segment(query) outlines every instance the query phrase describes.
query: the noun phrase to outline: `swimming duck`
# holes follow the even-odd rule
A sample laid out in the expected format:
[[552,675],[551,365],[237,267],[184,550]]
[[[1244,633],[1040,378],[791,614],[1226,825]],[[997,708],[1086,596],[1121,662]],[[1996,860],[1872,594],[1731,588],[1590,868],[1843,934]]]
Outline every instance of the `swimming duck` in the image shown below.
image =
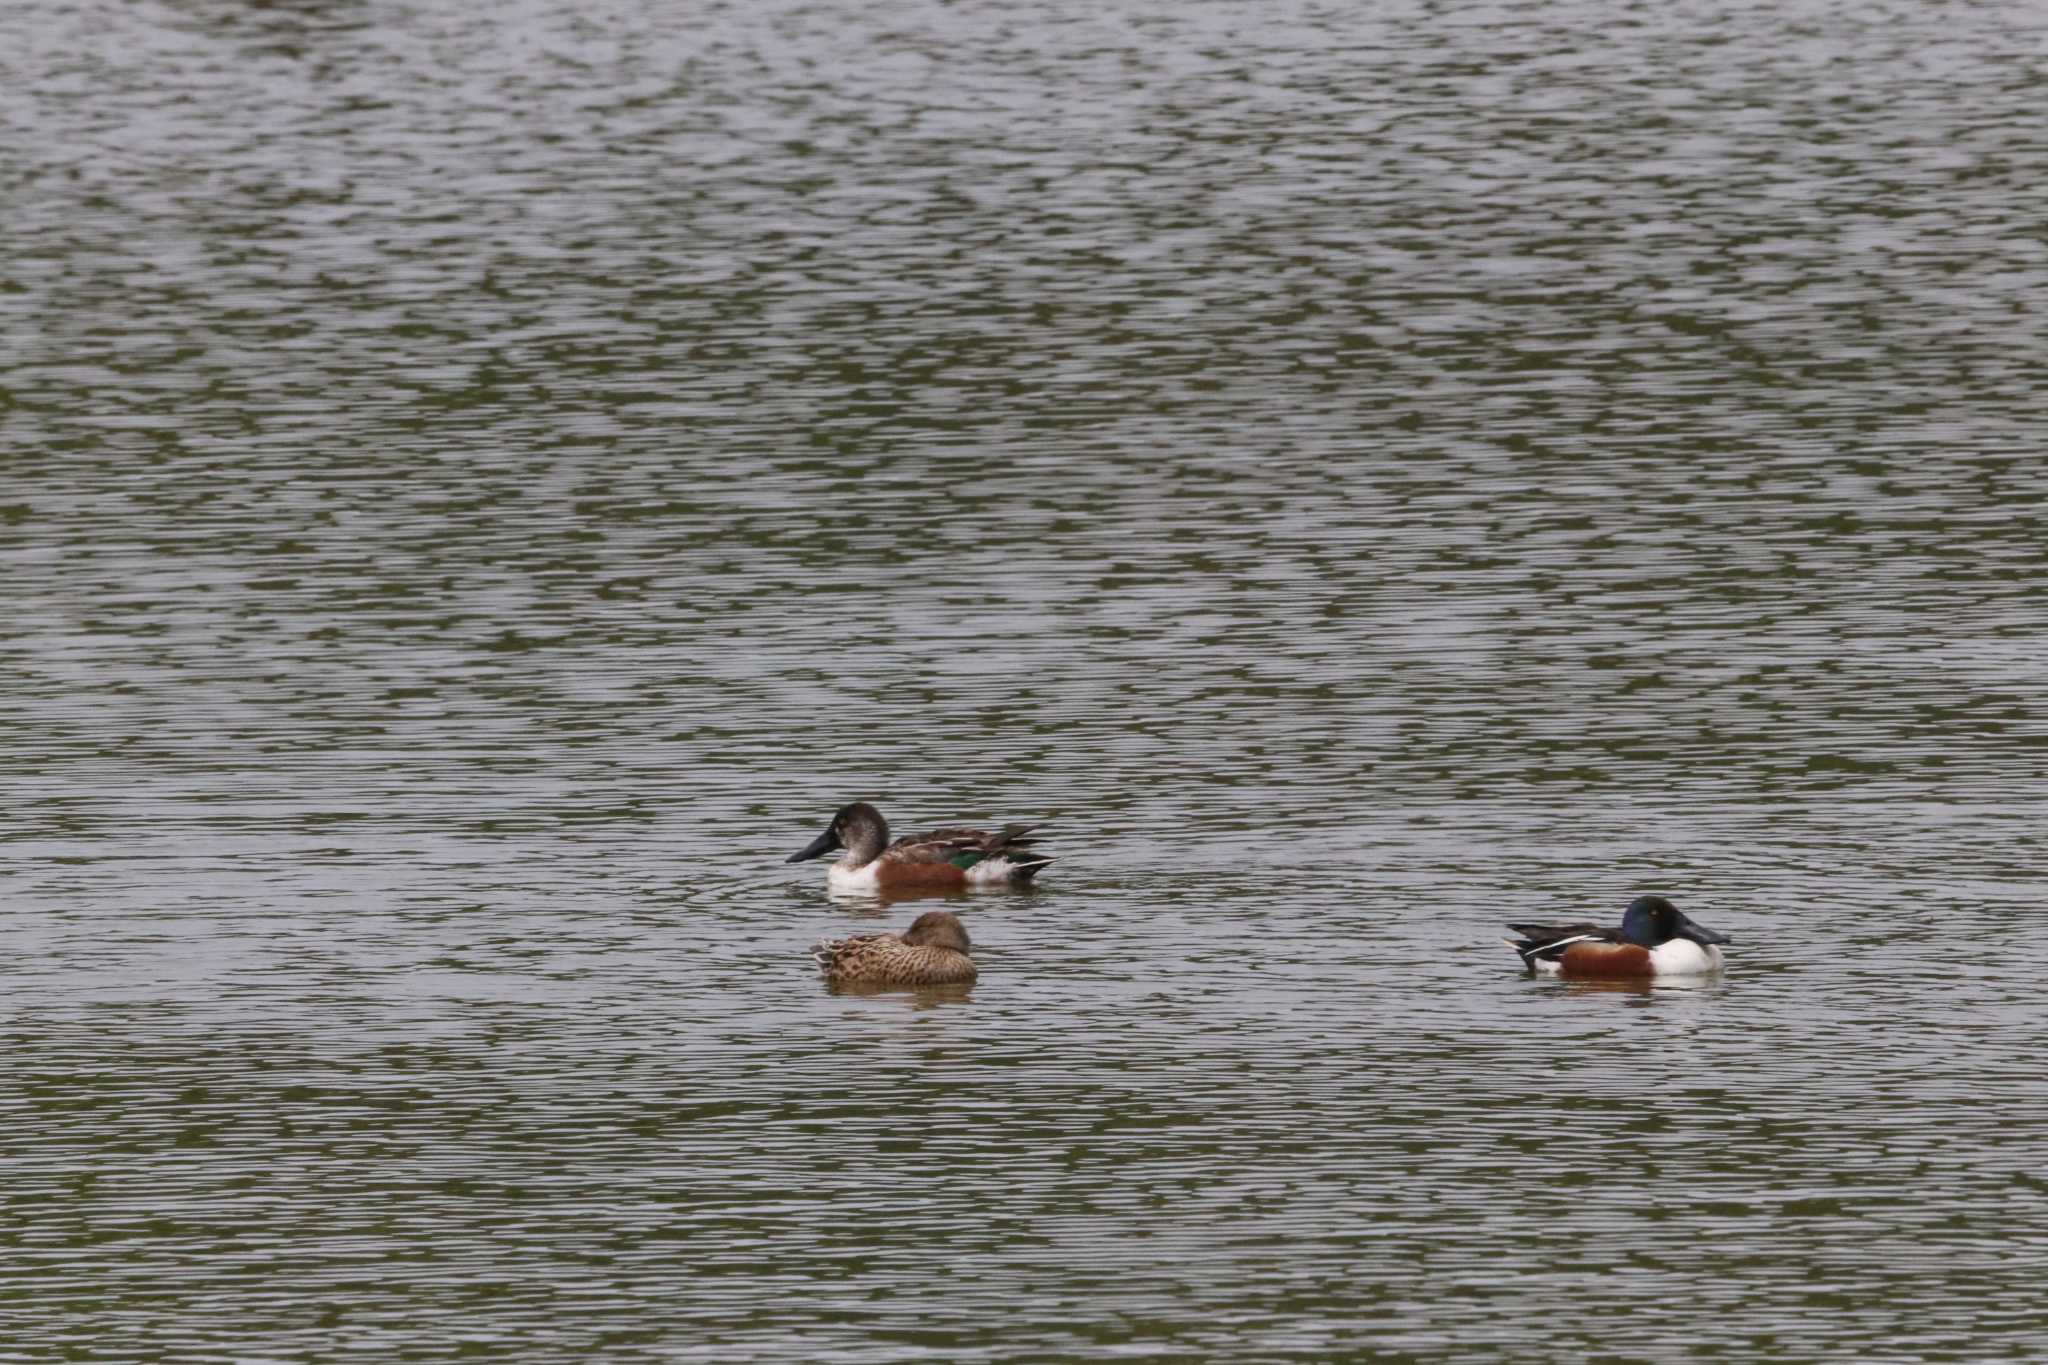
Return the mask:
[[1644,895],[1628,904],[1620,930],[1579,923],[1566,926],[1515,924],[1507,926],[1521,937],[1520,941],[1507,940],[1532,972],[1577,977],[1625,978],[1709,973],[1721,970],[1725,961],[1718,945],[1731,943],[1729,937],[1699,926],[1662,896]]
[[1029,853],[1033,826],[1009,825],[995,832],[963,828],[947,828],[890,841],[888,826],[878,810],[866,802],[857,802],[841,807],[824,833],[785,861],[795,863],[843,849],[843,855],[828,868],[828,883],[833,891],[947,890],[1027,882],[1053,859]]
[[929,911],[919,915],[902,935],[886,933],[820,941],[811,952],[827,981],[837,984],[876,987],[918,987],[969,983],[976,979],[977,969],[969,955],[970,945],[966,930],[956,915],[945,911]]

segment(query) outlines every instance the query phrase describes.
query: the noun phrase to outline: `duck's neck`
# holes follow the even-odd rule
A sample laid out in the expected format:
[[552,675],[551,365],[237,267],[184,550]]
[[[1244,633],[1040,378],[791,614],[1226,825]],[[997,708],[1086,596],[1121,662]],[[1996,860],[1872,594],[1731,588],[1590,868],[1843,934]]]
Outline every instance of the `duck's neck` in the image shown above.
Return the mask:
[[866,866],[880,856],[888,846],[888,831],[885,823],[863,821],[844,831],[845,852],[839,861],[840,865],[850,870]]

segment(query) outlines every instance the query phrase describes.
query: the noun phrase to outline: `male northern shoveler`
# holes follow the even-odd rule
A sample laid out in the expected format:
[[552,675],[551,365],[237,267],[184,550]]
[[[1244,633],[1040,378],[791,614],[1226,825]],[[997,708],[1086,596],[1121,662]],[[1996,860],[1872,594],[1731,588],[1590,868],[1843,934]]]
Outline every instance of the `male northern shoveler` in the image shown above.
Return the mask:
[[876,987],[917,987],[972,983],[978,971],[969,955],[969,938],[959,918],[947,911],[929,911],[918,916],[902,935],[887,933],[821,941],[813,947],[812,955],[828,982],[845,985]]
[[900,838],[891,844],[887,823],[872,805],[858,801],[839,809],[825,833],[785,861],[798,862],[843,849],[844,853],[828,870],[828,883],[834,891],[946,890],[1027,882],[1053,860],[1029,852],[1034,827],[1011,825],[995,832],[953,827]]
[[1627,978],[1719,972],[1725,961],[1718,945],[1732,942],[1728,937],[1699,926],[1664,897],[1646,894],[1628,905],[1620,930],[1585,924],[1563,926],[1516,924],[1507,926],[1523,938],[1509,941],[1531,971],[1572,977]]

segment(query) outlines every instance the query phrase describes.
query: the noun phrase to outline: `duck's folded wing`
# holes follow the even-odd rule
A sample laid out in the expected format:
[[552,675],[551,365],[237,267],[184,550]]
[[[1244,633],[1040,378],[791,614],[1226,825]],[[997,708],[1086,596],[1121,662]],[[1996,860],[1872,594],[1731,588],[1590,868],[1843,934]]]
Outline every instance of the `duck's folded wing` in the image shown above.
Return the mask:
[[1521,937],[1511,944],[1527,963],[1539,959],[1555,961],[1570,945],[1582,942],[1616,943],[1621,941],[1619,931],[1590,924],[1556,925],[1510,924],[1508,928]]
[[890,847],[885,856],[900,862],[959,862],[965,857],[966,864],[1026,848],[1032,843],[1033,826],[1012,825],[995,832],[966,828],[946,828],[899,838]]
[[891,861],[910,863],[943,863],[952,861],[962,853],[979,853],[983,836],[978,830],[938,830],[926,833],[905,836],[893,842],[884,856]]
[[916,951],[906,946],[895,933],[878,933],[819,943],[813,948],[813,959],[827,977],[843,980],[864,980],[887,974],[903,954]]

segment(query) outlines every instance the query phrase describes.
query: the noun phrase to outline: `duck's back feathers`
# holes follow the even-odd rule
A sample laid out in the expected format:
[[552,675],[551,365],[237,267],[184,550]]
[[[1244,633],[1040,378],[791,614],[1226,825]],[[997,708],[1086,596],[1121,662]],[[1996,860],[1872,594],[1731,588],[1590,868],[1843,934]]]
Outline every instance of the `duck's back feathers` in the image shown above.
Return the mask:
[[1012,825],[993,832],[957,827],[904,836],[894,841],[882,855],[881,862],[908,865],[946,865],[960,870],[968,881],[1000,880],[1027,881],[1054,859],[1030,852],[1036,826]]

